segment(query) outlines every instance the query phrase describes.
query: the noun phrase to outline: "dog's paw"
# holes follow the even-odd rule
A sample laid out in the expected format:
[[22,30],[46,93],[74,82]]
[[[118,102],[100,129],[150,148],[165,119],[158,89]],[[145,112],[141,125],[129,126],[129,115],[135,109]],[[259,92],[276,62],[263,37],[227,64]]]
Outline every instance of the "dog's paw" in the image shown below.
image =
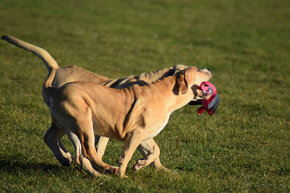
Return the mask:
[[120,177],[120,178],[124,178],[125,179],[129,177],[126,175],[125,176],[125,172],[121,172],[120,169],[116,175]]
[[105,169],[105,172],[111,174],[115,174],[116,176],[119,172],[119,167],[115,166],[110,166],[110,167]]
[[141,166],[140,166],[136,164],[133,166],[133,168],[136,172],[137,171],[141,169],[143,167]]
[[172,171],[163,166],[160,162],[153,162],[152,164],[151,162],[151,167],[152,165],[155,169],[167,172],[171,173]]
[[117,161],[116,159],[116,163],[118,164],[121,164],[123,162],[123,158],[120,157]]
[[61,164],[62,165],[66,167],[69,167],[73,162],[74,161],[70,158],[71,159],[65,158],[61,159],[63,160],[59,160],[59,161]]
[[147,162],[146,164],[146,160],[142,159],[140,159],[136,161],[136,163],[133,167],[134,170],[137,171],[146,166]]
[[125,175],[125,173],[120,171],[120,167],[113,166],[112,165],[110,169],[107,169],[107,172],[114,175],[115,176],[117,176],[123,178],[127,178],[129,177]]
[[127,175],[123,174],[124,175],[119,175],[120,177],[125,179],[129,178]]

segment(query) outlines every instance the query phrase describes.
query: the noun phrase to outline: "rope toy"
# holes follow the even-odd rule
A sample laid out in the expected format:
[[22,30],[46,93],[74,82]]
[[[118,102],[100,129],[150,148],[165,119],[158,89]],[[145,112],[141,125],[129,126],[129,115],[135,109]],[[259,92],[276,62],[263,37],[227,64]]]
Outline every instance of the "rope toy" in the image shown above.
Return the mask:
[[200,85],[200,89],[201,89],[204,95],[205,97],[206,95],[206,99],[202,99],[202,104],[203,106],[197,109],[198,115],[201,115],[205,110],[207,111],[209,115],[213,115],[217,108],[219,104],[219,96],[215,87],[212,83],[208,82],[202,82]]

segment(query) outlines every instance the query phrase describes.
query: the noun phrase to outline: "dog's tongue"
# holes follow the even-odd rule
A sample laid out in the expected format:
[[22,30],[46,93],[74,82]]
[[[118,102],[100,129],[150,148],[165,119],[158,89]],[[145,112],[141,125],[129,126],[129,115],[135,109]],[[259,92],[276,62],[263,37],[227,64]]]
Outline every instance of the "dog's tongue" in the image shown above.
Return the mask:
[[202,104],[203,106],[198,109],[197,110],[197,111],[199,115],[203,113],[205,109],[207,111],[209,115],[213,115],[217,109],[219,104],[219,96],[215,87],[212,83],[208,82],[202,82],[200,86],[201,89],[205,95],[209,99],[204,99],[202,100]]

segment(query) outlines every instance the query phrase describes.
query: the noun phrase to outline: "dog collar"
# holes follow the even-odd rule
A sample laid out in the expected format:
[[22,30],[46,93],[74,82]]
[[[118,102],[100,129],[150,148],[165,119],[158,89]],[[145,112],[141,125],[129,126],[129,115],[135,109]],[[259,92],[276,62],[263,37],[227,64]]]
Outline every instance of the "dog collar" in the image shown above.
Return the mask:
[[197,111],[199,115],[203,113],[205,109],[207,111],[209,115],[212,115],[216,110],[219,104],[219,96],[215,87],[212,83],[208,82],[202,82],[200,85],[200,91],[201,89],[205,97],[206,96],[211,96],[207,99],[202,99],[202,104],[203,106],[198,109],[197,110]]

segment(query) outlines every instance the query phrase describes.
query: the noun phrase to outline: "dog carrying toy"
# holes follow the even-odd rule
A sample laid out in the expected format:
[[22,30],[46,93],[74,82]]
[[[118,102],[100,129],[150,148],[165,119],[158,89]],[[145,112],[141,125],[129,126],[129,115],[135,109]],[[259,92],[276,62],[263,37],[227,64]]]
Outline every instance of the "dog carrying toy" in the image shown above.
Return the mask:
[[202,82],[200,85],[200,89],[201,89],[204,95],[205,97],[206,95],[206,99],[202,99],[202,104],[203,106],[197,109],[198,114],[201,115],[205,110],[207,111],[209,115],[213,115],[217,108],[219,104],[219,96],[215,87],[212,83],[208,82]]

